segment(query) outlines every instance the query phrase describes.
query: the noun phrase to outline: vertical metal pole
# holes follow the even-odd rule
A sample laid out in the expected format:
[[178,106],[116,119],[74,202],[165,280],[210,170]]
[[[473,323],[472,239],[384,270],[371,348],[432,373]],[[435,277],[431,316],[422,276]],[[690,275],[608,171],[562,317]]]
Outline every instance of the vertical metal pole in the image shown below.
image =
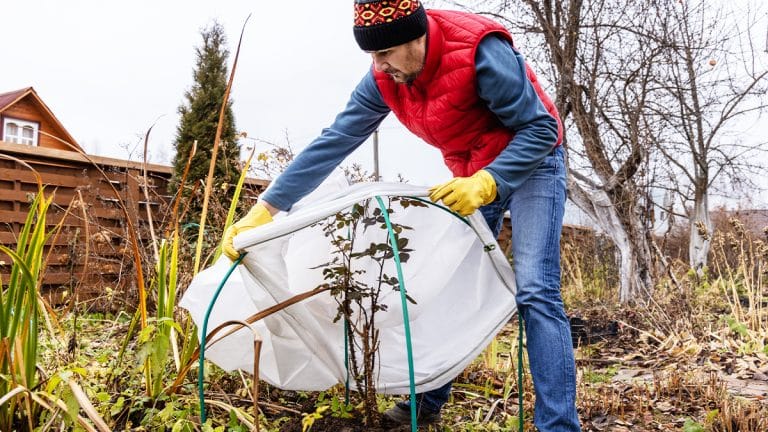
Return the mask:
[[375,182],[380,180],[379,167],[379,131],[380,130],[376,129],[373,134],[373,142],[374,164],[374,169],[373,173]]

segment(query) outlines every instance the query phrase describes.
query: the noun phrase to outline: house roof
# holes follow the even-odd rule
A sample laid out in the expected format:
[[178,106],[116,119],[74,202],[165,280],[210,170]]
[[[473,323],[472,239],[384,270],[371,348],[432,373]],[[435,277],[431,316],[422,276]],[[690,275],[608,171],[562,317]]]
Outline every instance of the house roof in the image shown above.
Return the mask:
[[6,109],[22,98],[30,91],[34,91],[32,87],[28,87],[23,89],[12,91],[4,93],[0,93],[0,112],[2,112]]
[[0,115],[22,99],[29,97],[32,99],[32,103],[38,106],[42,115],[46,116],[52,123],[62,131],[63,136],[57,137],[77,147],[80,151],[84,151],[57,118],[50,109],[37,94],[33,87],[28,87],[21,89],[4,93],[0,93]]

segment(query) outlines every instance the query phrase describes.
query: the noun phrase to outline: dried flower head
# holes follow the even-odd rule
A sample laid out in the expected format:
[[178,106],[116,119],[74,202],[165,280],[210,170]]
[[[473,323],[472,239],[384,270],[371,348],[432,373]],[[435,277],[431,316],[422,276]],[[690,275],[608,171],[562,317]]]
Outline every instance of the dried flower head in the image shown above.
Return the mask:
[[708,230],[706,226],[703,221],[699,220],[698,220],[693,224],[696,228],[699,235],[705,240],[709,240],[710,238]]
[[729,223],[734,229],[738,234],[743,236],[745,233],[745,227],[742,221],[734,217],[733,217],[729,219]]

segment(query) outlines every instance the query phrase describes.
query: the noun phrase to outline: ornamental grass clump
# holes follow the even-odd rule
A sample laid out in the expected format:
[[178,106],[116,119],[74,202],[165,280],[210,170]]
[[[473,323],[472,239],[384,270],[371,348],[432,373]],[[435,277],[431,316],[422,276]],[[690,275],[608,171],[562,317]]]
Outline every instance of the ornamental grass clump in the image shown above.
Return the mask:
[[[39,287],[44,271],[44,246],[51,233],[46,231],[46,214],[52,200],[44,195],[41,185],[30,206],[30,210],[18,237],[16,251],[0,244],[0,252],[10,257],[12,263],[7,280],[0,280],[0,395],[4,395],[0,408],[0,430],[13,430],[14,420],[21,420],[16,414],[23,414],[30,423],[37,413],[36,405],[29,397],[29,389],[35,388],[38,383],[37,368],[39,340],[39,320],[44,309],[40,307]],[[12,393],[19,396],[5,398]]]

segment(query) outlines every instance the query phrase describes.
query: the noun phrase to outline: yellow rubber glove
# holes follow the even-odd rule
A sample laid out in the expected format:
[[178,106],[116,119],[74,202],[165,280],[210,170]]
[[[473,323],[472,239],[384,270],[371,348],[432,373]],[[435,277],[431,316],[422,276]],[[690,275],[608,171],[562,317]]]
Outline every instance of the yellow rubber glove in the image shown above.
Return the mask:
[[480,170],[469,177],[456,177],[447,182],[438,185],[431,188],[429,197],[434,203],[440,200],[452,210],[463,216],[467,216],[473,213],[481,206],[491,203],[496,197],[497,192],[496,183],[491,174],[485,170]]
[[254,228],[272,221],[272,217],[268,209],[262,203],[257,203],[244,217],[237,222],[231,225],[224,233],[222,241],[222,252],[233,261],[239,257],[240,253],[233,247],[233,240],[235,236],[244,231]]

